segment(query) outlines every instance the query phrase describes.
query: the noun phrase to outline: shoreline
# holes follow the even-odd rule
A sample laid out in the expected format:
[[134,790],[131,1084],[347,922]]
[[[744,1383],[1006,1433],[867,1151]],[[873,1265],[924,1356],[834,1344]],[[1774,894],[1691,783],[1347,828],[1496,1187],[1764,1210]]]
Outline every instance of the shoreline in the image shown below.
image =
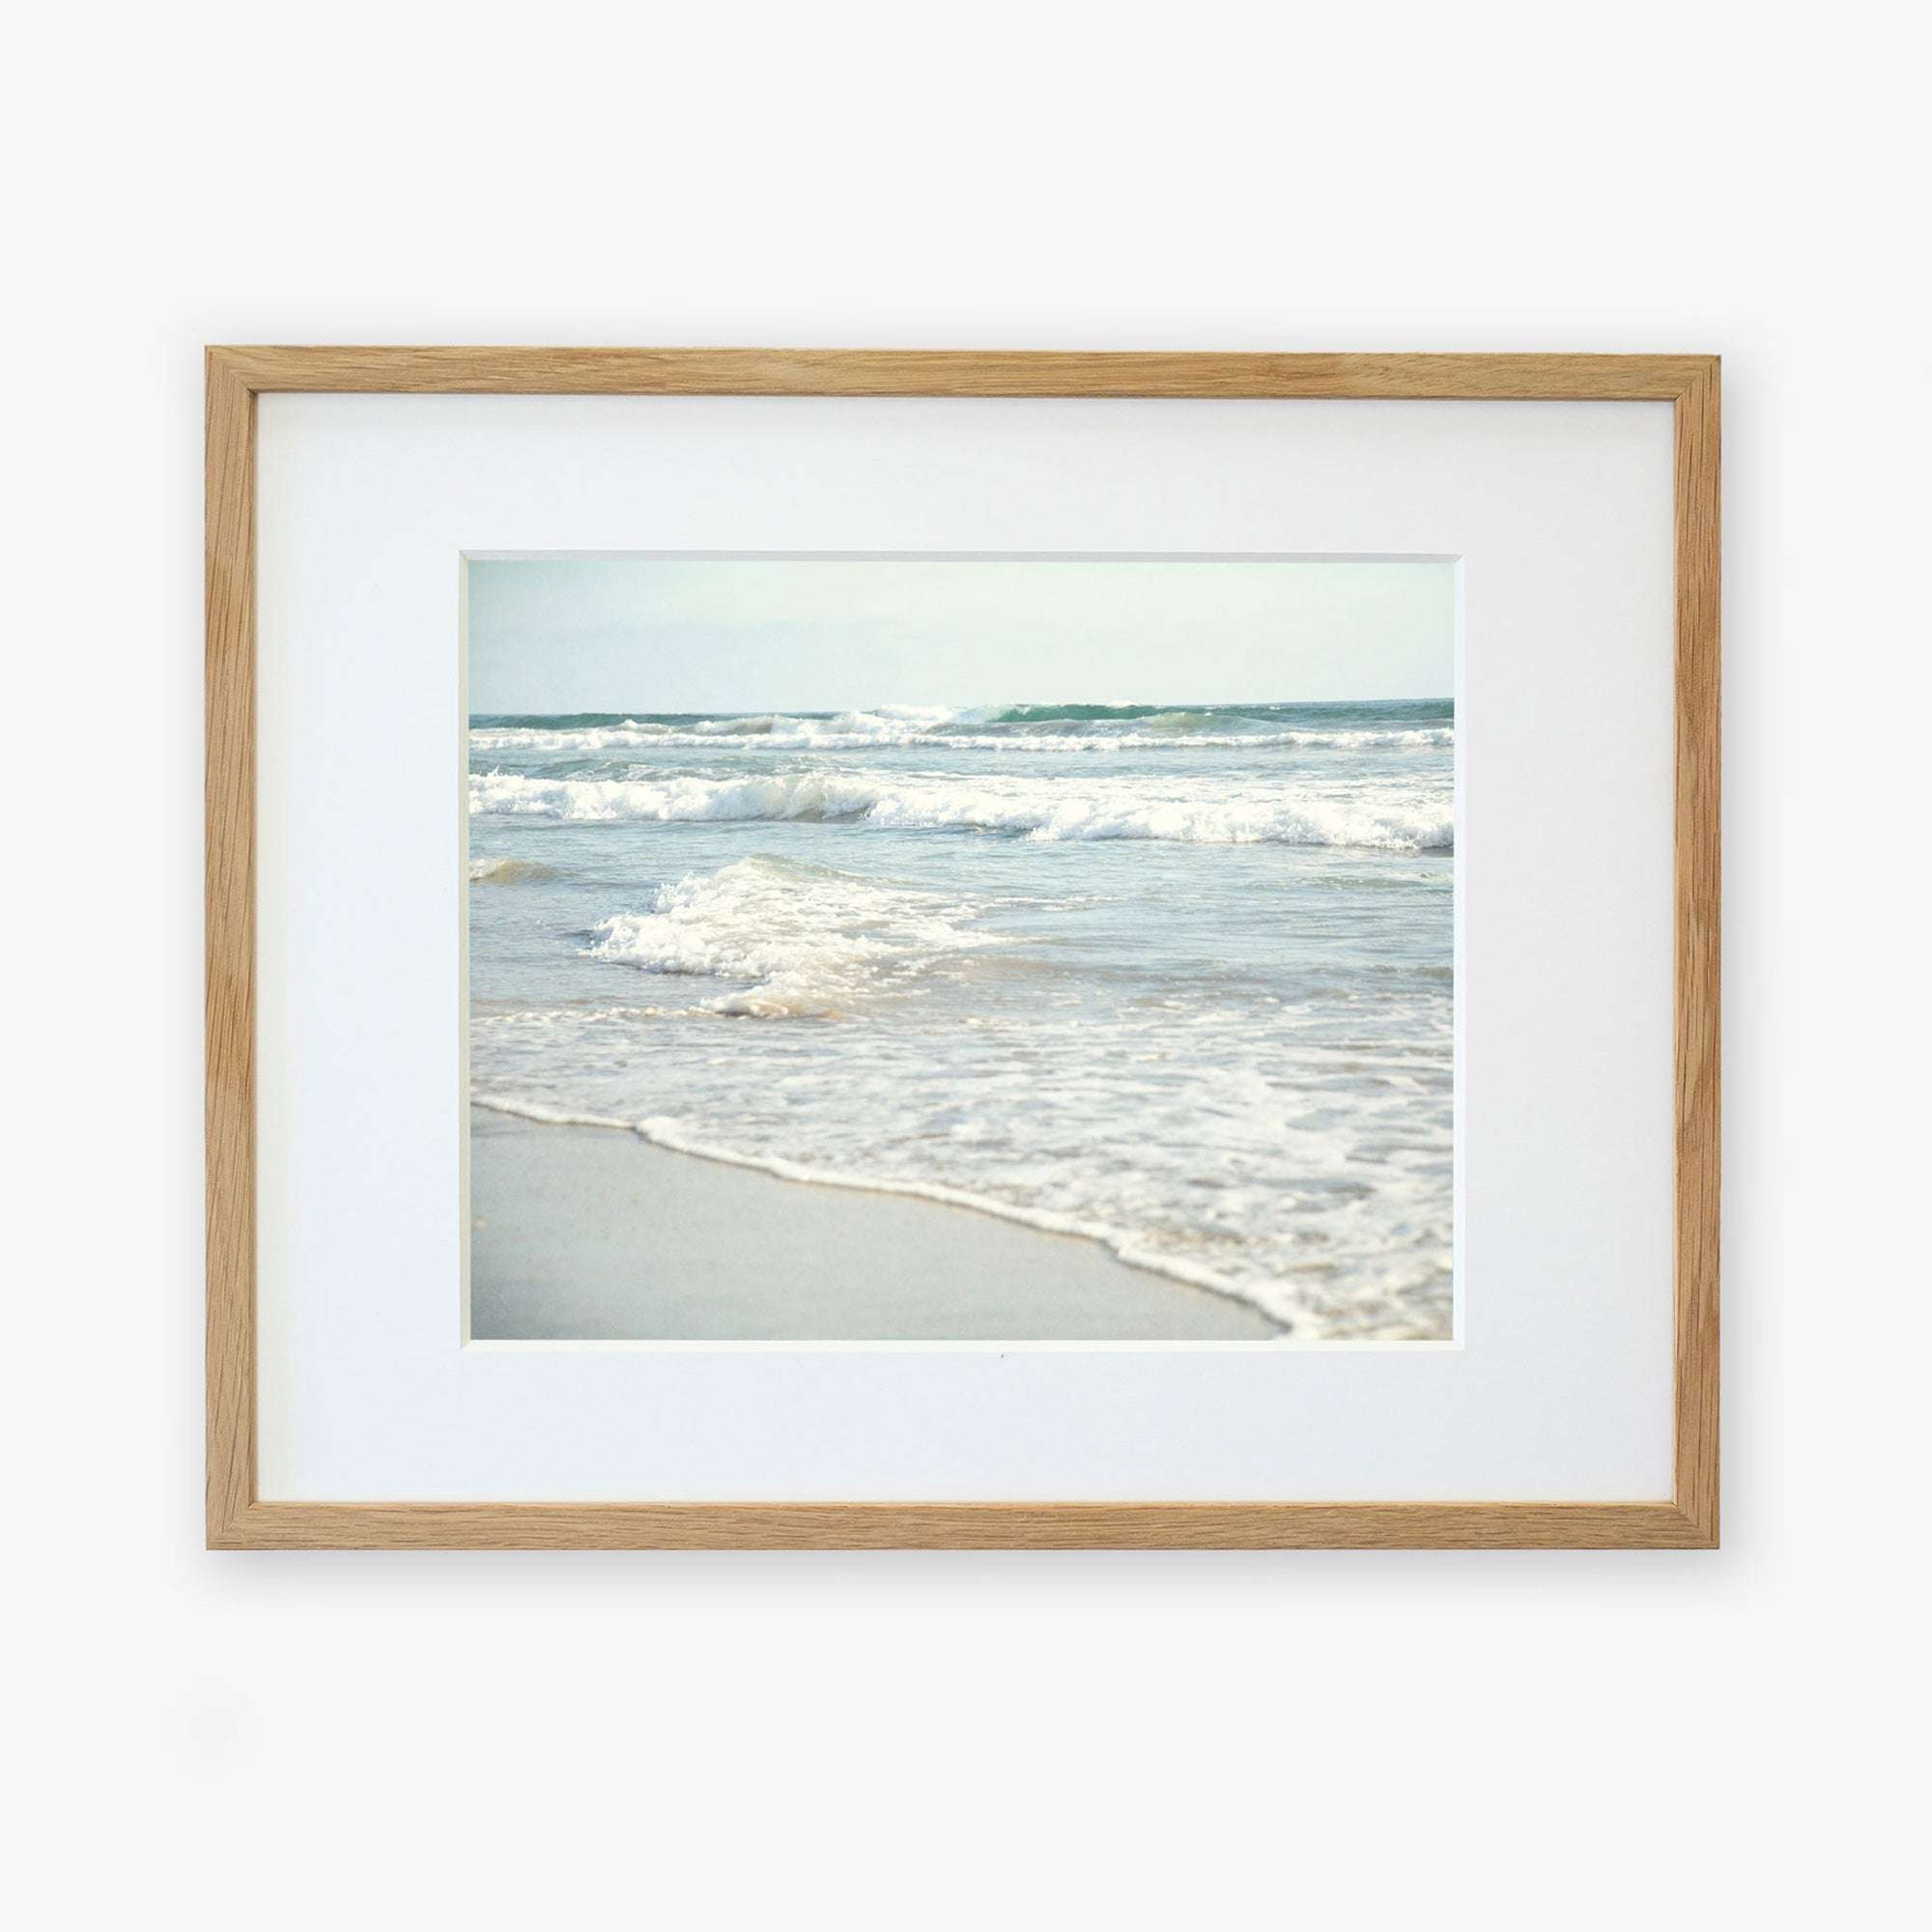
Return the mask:
[[475,1340],[966,1341],[1270,1341],[1286,1331],[1258,1309],[1222,1293],[1123,1262],[1089,1235],[1044,1231],[977,1207],[895,1191],[793,1179],[704,1152],[666,1147],[626,1126],[539,1122],[472,1102],[470,1109],[470,1337]]
[[745,1154],[652,1130],[652,1123],[553,1112],[532,1104],[471,1097],[469,1107],[530,1124],[621,1132],[650,1148],[796,1184],[928,1204],[987,1217],[1032,1233],[1092,1243],[1120,1265],[1256,1312],[1274,1328],[1285,1333],[1291,1324],[1272,1316],[1265,1308],[1205,1273],[1198,1278],[1178,1267],[1137,1259],[1120,1250],[1108,1236],[1065,1216],[1017,1208],[958,1189],[869,1179],[780,1158]]

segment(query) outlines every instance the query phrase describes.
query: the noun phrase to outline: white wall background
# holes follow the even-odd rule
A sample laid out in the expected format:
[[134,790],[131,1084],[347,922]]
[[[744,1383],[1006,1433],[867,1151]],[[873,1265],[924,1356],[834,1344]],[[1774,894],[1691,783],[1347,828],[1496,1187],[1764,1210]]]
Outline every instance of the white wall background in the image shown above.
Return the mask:
[[[50,1888],[23,1924],[128,1924],[177,1909],[212,1925],[1249,1924],[1749,1925],[1774,1909],[1869,1925],[1896,1916],[1922,1738],[1926,769],[1922,24],[1859,0],[1809,19],[1719,6],[1075,9],[418,7],[213,7],[33,14],[10,35],[5,619],[10,1105],[19,1208],[6,1220],[13,1663],[7,1728],[32,1804],[7,1889]],[[209,339],[971,346],[1717,350],[1727,357],[1727,1548],[1708,1555],[216,1557],[199,1549],[199,345]]]

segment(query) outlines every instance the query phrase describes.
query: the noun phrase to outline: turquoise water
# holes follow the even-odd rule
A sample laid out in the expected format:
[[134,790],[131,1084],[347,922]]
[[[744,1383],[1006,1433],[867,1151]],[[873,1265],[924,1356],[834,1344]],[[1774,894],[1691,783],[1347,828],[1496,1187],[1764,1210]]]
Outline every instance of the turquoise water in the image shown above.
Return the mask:
[[630,713],[472,719],[470,769],[471,1078],[477,1101],[534,1118],[629,1124],[653,1141],[808,1179],[925,1194],[1100,1239],[1125,1260],[1254,1304],[1295,1339],[1445,1339],[1451,1330],[1453,719],[1448,702],[1044,707],[732,717]]

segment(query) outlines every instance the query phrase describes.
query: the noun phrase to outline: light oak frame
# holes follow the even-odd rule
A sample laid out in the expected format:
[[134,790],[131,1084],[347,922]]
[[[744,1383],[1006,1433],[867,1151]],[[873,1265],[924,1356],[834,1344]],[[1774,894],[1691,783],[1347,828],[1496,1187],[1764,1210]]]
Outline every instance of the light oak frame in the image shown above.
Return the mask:
[[[1197,354],[220,346],[207,351],[206,1021],[207,1025],[207,1539],[210,1548],[1712,1548],[1719,1525],[1719,371],[1706,355]],[[255,867],[255,398],[285,391],[873,396],[1669,400],[1675,414],[1675,1217],[1674,1492],[1671,1500],[1629,1503],[987,1502],[949,1503],[290,1503],[260,1500],[256,1477]]]

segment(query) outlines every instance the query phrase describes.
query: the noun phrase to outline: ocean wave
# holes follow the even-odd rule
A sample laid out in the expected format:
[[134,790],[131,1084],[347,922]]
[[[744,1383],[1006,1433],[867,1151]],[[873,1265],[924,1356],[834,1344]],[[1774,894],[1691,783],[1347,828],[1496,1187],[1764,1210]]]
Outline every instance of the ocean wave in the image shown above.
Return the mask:
[[1024,837],[1037,841],[1139,839],[1203,844],[1274,843],[1410,852],[1453,849],[1453,815],[1447,800],[1269,785],[1231,795],[1225,785],[1196,786],[1167,798],[1150,797],[1146,783],[1122,778],[1068,781],[1023,778],[944,779],[915,776],[870,779],[835,771],[728,780],[668,777],[654,780],[547,779],[499,772],[470,775],[470,810],[477,816],[532,817],[566,822],[856,821],[894,829],[958,830]]
[[647,913],[613,915],[595,926],[588,955],[651,973],[746,982],[706,1005],[711,1011],[736,1016],[838,1018],[883,994],[898,993],[942,957],[997,941],[967,929],[972,910],[933,894],[887,886],[824,867],[757,857],[733,863],[711,874],[693,874],[659,889]]
[[822,717],[766,713],[707,718],[681,713],[592,723],[579,720],[555,726],[523,720],[513,724],[471,727],[471,749],[485,753],[515,751],[596,752],[664,746],[690,748],[752,741],[777,749],[791,749],[835,739],[854,746],[917,742],[927,732],[961,715],[947,707],[886,706],[870,711],[848,712]]
[[553,868],[537,861],[512,857],[472,857],[469,863],[469,879],[472,884],[510,885],[553,876]]
[[1101,730],[958,730],[932,724],[913,725],[880,714],[847,714],[824,722],[774,716],[740,720],[701,721],[687,727],[642,720],[573,729],[477,727],[470,731],[471,753],[484,756],[522,753],[563,754],[726,748],[734,742],[760,750],[835,752],[921,749],[1043,753],[1097,753],[1143,751],[1305,749],[1411,751],[1453,747],[1453,724],[1398,728],[1293,728],[1211,729],[1214,714],[1186,712],[1151,716],[1135,728]]
[[718,781],[692,777],[641,780],[550,779],[501,773],[470,775],[469,795],[472,815],[543,818],[571,822],[829,819],[862,816],[879,801],[880,789],[868,781],[834,773]]

